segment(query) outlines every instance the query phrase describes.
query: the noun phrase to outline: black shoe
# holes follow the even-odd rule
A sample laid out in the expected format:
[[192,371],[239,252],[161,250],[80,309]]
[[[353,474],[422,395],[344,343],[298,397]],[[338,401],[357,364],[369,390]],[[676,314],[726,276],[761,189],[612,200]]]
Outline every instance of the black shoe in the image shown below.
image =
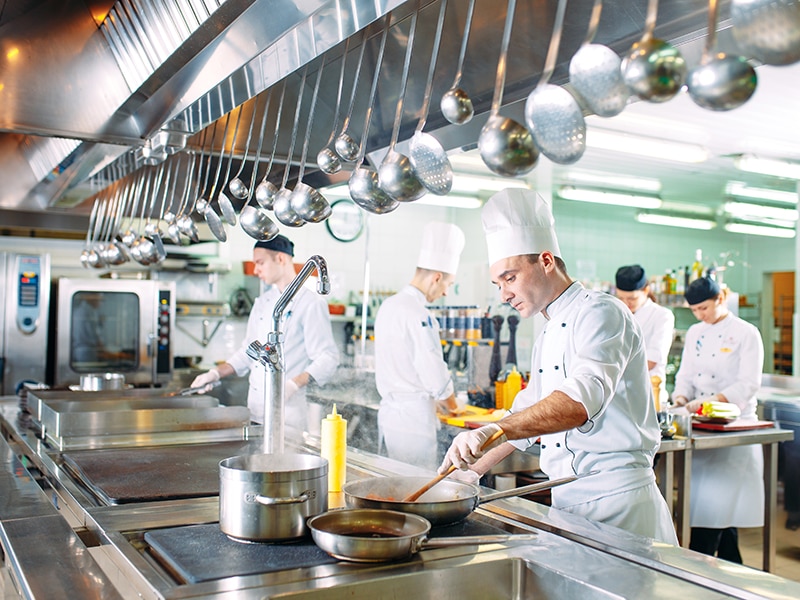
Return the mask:
[[785,526],[786,528],[794,531],[800,529],[800,512],[789,512],[787,518],[786,524]]

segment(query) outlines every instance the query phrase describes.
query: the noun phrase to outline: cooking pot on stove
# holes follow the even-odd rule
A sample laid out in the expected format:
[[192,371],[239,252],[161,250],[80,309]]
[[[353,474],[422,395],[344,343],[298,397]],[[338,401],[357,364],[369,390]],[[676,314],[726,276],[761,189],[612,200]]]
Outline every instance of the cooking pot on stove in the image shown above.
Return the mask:
[[293,539],[303,537],[308,531],[306,523],[307,519],[327,511],[328,501],[328,463],[326,459],[312,455],[287,453],[244,455],[227,458],[220,462],[220,493],[219,497],[220,525],[222,532],[235,539],[250,541],[273,541]]
[[97,373],[80,375],[80,390],[85,391],[121,390],[125,388],[125,376],[121,373]]

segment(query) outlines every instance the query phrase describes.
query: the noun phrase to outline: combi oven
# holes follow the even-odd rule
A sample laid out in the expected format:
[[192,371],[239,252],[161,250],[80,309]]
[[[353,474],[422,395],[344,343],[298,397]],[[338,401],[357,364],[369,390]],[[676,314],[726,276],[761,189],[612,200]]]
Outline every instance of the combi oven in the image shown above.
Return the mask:
[[175,283],[155,280],[58,278],[53,287],[53,323],[49,344],[48,382],[55,387],[78,384],[82,374],[111,372],[123,374],[127,383],[139,386],[167,384],[171,379],[173,371],[173,349],[171,341],[175,322]]

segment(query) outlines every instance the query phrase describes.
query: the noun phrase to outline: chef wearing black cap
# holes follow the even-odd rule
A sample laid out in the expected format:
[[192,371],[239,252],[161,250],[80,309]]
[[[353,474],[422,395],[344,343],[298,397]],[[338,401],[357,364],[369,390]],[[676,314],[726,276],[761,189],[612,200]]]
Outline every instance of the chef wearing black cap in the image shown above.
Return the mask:
[[[727,288],[723,289],[713,280],[706,277],[691,282],[684,295],[694,315],[700,322],[690,327],[687,332],[680,367],[677,373],[673,395],[674,402],[694,413],[707,401],[735,403],[741,410],[741,419],[756,420],[756,393],[761,383],[764,353],[761,335],[756,327],[730,313],[726,303]],[[737,527],[762,527],[764,510],[763,457],[760,445],[752,445],[694,451],[691,473],[690,549],[742,564],[738,546]]]
[[645,271],[639,264],[620,267],[617,271],[615,279],[617,297],[628,306],[642,330],[649,373],[650,377],[659,376],[662,398],[665,394],[666,374],[666,366],[669,350],[673,340],[675,318],[672,311],[655,303],[651,297],[650,288]]
[[[339,355],[332,331],[327,303],[320,295],[301,287],[284,312],[281,330],[284,334],[284,345],[286,412],[286,425],[299,430],[307,430],[307,407],[303,388],[312,380],[322,385],[332,377],[339,363]],[[266,336],[273,328],[272,313],[278,298],[296,276],[293,260],[294,244],[283,235],[277,235],[273,240],[256,242],[253,252],[256,276],[269,287],[255,301],[248,319],[246,334],[241,346],[226,362],[197,377],[192,383],[192,387],[202,387],[235,373],[241,377],[249,372],[248,406],[253,420],[262,424],[264,416],[265,382],[269,385],[269,378],[265,377],[264,368],[246,354],[246,349],[253,340],[264,341]]]

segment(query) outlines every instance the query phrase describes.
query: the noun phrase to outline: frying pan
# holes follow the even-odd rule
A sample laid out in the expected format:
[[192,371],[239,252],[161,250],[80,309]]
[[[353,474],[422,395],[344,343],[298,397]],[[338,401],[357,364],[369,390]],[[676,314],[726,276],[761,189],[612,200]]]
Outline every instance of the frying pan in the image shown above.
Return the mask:
[[465,519],[478,505],[494,500],[528,494],[549,489],[575,480],[586,475],[581,475],[556,479],[481,496],[477,486],[454,480],[443,480],[420,496],[418,500],[411,502],[402,500],[425,484],[429,480],[423,477],[381,477],[365,479],[348,483],[342,486],[347,506],[351,508],[380,509],[414,514],[424,518],[434,525],[453,523]]
[[307,524],[317,546],[335,558],[356,562],[382,562],[409,558],[421,549],[448,546],[535,540],[535,534],[462,536],[428,539],[431,523],[420,516],[396,511],[376,509],[341,509],[323,513],[308,520]]

